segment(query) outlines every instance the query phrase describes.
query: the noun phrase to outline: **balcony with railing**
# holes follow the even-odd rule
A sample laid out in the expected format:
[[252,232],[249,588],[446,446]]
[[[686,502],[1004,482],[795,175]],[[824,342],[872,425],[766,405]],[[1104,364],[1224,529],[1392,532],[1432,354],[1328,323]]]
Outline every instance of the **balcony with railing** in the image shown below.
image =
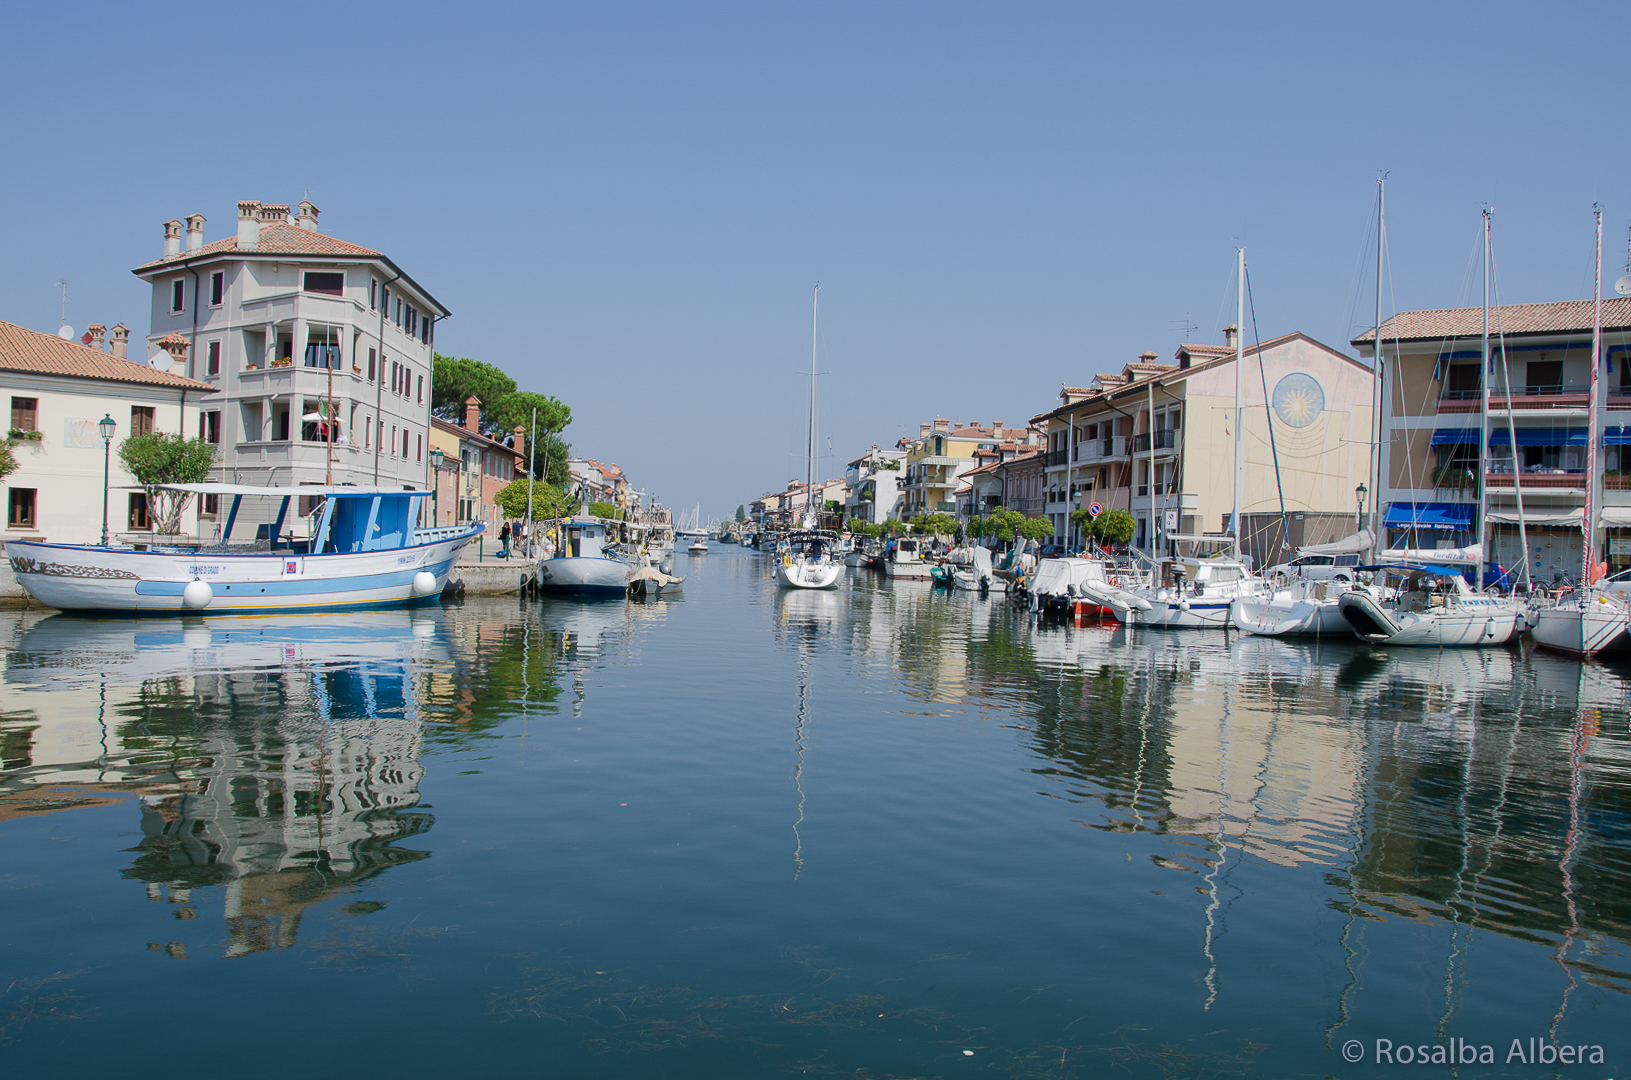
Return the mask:
[[1068,454],[1068,450],[1061,449],[1061,450],[1048,451],[1044,456],[1044,467],[1049,468],[1063,466],[1067,464]]
[[1133,437],[1133,453],[1150,453],[1153,433],[1154,450],[1158,453],[1164,451],[1171,451],[1176,448],[1178,431],[1174,429],[1161,429],[1152,433],[1148,432],[1138,434]]
[[1557,469],[1538,469],[1533,471],[1526,469],[1515,478],[1511,471],[1493,471],[1486,474],[1486,488],[1491,489],[1514,489],[1520,481],[1523,490],[1561,489],[1566,490],[1581,490],[1585,489],[1587,474],[1583,471],[1568,471]]
[[[1589,385],[1557,384],[1537,384],[1511,387],[1510,393],[1505,386],[1491,388],[1490,410],[1526,411],[1554,409],[1587,409],[1590,403]],[[1481,406],[1482,388],[1446,390],[1439,396],[1437,412],[1441,414],[1456,413],[1477,413]]]

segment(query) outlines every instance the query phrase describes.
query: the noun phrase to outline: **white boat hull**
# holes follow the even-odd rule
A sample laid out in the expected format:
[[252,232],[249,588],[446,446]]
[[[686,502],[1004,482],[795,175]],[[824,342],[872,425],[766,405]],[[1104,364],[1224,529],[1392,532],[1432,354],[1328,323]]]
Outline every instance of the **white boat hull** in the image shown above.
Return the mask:
[[884,565],[886,576],[892,578],[915,579],[928,580],[931,576],[931,564],[925,562],[913,560],[904,562],[886,561]]
[[561,594],[622,594],[627,587],[633,569],[622,560],[590,556],[548,558],[540,563],[536,575],[537,584],[542,591]]
[[1443,610],[1407,611],[1380,602],[1368,592],[1353,590],[1338,599],[1343,616],[1360,638],[1369,642],[1403,646],[1470,647],[1504,645],[1513,640],[1521,630],[1523,613],[1508,602],[1480,596],[1461,598],[1453,607]]
[[[447,583],[460,552],[480,531],[472,530],[457,536],[412,546],[372,552],[323,554],[147,551],[12,541],[7,546],[12,568],[23,588],[44,605],[66,611],[139,612],[186,614],[382,607],[426,600],[438,596]],[[184,599],[185,590],[196,580],[207,584],[209,597],[202,607],[190,606]],[[420,572],[430,573],[434,587],[421,590],[414,585]]]
[[1628,647],[1631,636],[1626,608],[1603,596],[1595,595],[1584,600],[1539,610],[1534,614],[1531,635],[1536,644],[1551,650],[1572,655],[1620,651]]
[[1235,628],[1247,633],[1264,636],[1286,636],[1299,635],[1352,637],[1353,629],[1342,614],[1339,603],[1335,598],[1323,600],[1280,596],[1272,598],[1256,597],[1236,599],[1230,606],[1230,621]]
[[1005,593],[1009,591],[1009,581],[994,575],[984,579],[983,583],[972,570],[957,569],[952,573],[952,582],[954,587],[960,590],[977,592],[983,589],[996,593]]
[[1229,615],[1231,600],[1206,601],[1188,601],[1154,600],[1147,609],[1130,608],[1120,617],[1127,625],[1171,629],[1198,629],[1227,628],[1231,625]]
[[826,589],[835,588],[844,565],[832,557],[812,561],[794,557],[784,557],[777,563],[777,576],[779,585],[785,588],[808,589]]

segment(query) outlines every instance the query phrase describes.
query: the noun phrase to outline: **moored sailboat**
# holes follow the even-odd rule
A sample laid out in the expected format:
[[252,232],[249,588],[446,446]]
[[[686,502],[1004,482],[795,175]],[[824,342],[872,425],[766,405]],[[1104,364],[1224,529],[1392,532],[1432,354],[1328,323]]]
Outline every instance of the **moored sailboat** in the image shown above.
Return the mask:
[[812,336],[805,501],[802,529],[789,534],[784,548],[778,548],[776,571],[779,587],[802,589],[827,589],[835,587],[844,568],[843,560],[836,552],[836,534],[818,528],[818,509],[816,488],[814,484],[816,339],[816,317],[820,285],[815,285],[812,302]]

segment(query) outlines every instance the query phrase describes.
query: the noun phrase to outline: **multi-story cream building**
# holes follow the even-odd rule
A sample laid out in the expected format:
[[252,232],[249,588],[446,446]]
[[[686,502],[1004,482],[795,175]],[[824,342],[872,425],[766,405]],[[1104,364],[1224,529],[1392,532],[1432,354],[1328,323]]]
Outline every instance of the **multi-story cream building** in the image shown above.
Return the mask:
[[906,451],[898,449],[880,449],[875,443],[870,451],[847,464],[845,479],[845,520],[859,519],[871,524],[880,524],[894,515],[900,500],[900,483]]
[[[1512,568],[1524,562],[1518,505],[1520,495],[1530,577],[1544,584],[1581,572],[1587,443],[1596,441],[1606,471],[1599,524],[1608,528],[1604,554],[1615,571],[1631,565],[1631,362],[1631,297],[1604,300],[1598,431],[1588,432],[1593,306],[1590,300],[1504,306],[1490,310],[1489,412],[1484,411],[1482,307],[1397,313],[1381,327],[1384,357],[1382,475],[1386,486],[1380,523],[1389,545],[1430,548],[1485,542],[1488,560]],[[1374,355],[1374,331],[1352,342],[1367,357]]]
[[238,202],[236,234],[206,244],[202,214],[164,223],[164,255],[132,271],[153,287],[149,346],[182,346],[182,372],[220,391],[199,417],[197,434],[220,446],[219,480],[285,486],[326,483],[421,488],[429,484],[430,382],[435,323],[449,312],[385,254],[320,233],[317,206],[303,201],[293,219],[286,205]]
[[905,519],[920,514],[957,513],[955,493],[963,484],[963,476],[981,464],[976,453],[979,449],[994,450],[1003,440],[1025,442],[1032,437],[1027,429],[1005,429],[1000,421],[986,428],[973,421],[956,427],[944,417],[920,425],[919,437],[907,444],[900,516]]
[[[1060,405],[1032,420],[1045,428],[1043,506],[1060,542],[1080,543],[1068,514],[1079,506],[1129,510],[1137,521],[1136,546],[1169,552],[1166,535],[1226,532],[1234,503],[1236,371],[1234,328],[1229,327],[1225,346],[1180,345],[1172,364],[1159,364],[1149,351],[1117,373],[1098,374],[1087,387],[1064,387]],[[1261,565],[1298,545],[1325,541],[1353,532],[1357,524],[1357,489],[1367,476],[1373,376],[1363,364],[1295,331],[1246,350],[1240,380],[1242,425],[1241,548]]]

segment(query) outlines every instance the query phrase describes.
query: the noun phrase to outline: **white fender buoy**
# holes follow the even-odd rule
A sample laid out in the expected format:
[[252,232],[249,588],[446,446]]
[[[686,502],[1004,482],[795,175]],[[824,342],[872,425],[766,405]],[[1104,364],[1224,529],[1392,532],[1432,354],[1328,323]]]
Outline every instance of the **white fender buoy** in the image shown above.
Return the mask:
[[201,610],[208,606],[213,598],[213,590],[209,584],[200,579],[195,579],[186,585],[182,594],[183,603],[188,608],[194,610]]
[[421,570],[413,577],[411,588],[413,596],[426,596],[436,590],[436,580],[434,575],[428,571]]
[[1178,610],[1188,612],[1191,608],[1190,603],[1186,598],[1178,602]]

